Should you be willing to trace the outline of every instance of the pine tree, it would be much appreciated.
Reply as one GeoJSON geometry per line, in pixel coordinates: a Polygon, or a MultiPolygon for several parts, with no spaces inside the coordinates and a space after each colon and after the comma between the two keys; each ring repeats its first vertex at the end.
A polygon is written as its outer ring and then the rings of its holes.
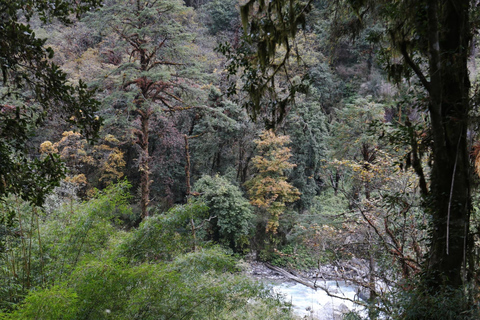
{"type": "MultiPolygon", "coordinates": [[[[137,165],[140,177],[140,204],[142,217],[149,216],[148,210],[152,180],[152,160],[151,133],[162,114],[188,109],[193,104],[186,102],[185,96],[191,93],[191,89],[195,84],[195,74],[193,60],[188,51],[193,37],[186,27],[186,22],[192,11],[184,6],[181,1],[175,0],[147,1],[138,0],[134,1],[113,1],[104,7],[99,13],[95,14],[92,24],[98,23],[97,18],[108,26],[108,30],[114,34],[117,41],[118,48],[127,53],[117,67],[105,81],[110,81],[118,91],[112,93],[108,100],[114,104],[114,108],[121,108],[123,113],[126,117],[126,131],[134,133],[132,138],[138,153],[137,165]]],[[[105,26],[96,26],[100,28],[105,26]]]]}

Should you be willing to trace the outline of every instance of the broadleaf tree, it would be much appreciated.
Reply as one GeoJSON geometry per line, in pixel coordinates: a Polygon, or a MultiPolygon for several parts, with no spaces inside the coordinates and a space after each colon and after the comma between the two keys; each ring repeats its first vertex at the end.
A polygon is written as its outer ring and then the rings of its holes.
{"type": "Polygon", "coordinates": [[[285,146],[290,140],[289,136],[278,135],[272,130],[267,130],[262,132],[259,140],[254,140],[260,153],[260,154],[252,159],[253,164],[258,171],[253,178],[246,182],[246,186],[251,200],[251,204],[259,208],[261,213],[266,214],[267,217],[266,232],[276,233],[279,226],[279,219],[286,209],[286,204],[294,202],[299,198],[300,192],[287,181],[287,172],[296,165],[288,161],[291,156],[290,148],[285,146]]]}
{"type": "MultiPolygon", "coordinates": [[[[379,52],[385,68],[393,80],[411,79],[421,88],[425,97],[424,109],[429,116],[429,132],[432,141],[431,170],[428,189],[423,190],[423,207],[430,217],[430,242],[423,266],[422,281],[427,292],[433,293],[444,292],[461,287],[468,278],[468,265],[473,243],[470,231],[471,196],[471,179],[467,135],[472,107],[468,63],[475,25],[473,18],[478,9],[470,0],[449,1],[445,0],[359,1],[348,0],[332,2],[337,13],[336,23],[344,22],[343,35],[355,36],[371,22],[382,26],[370,39],[385,48],[379,52]],[[340,22],[342,14],[345,19],[340,22]]],[[[288,0],[265,1],[261,0],[249,0],[240,8],[246,36],[262,36],[257,47],[258,61],[266,72],[274,72],[278,67],[272,59],[280,46],[289,47],[299,28],[312,1],[288,0]],[[266,24],[265,19],[275,22],[266,24]]]]}
{"type": "Polygon", "coordinates": [[[51,155],[42,159],[30,157],[30,153],[35,148],[29,144],[29,139],[35,129],[39,128],[49,115],[60,114],[65,121],[77,126],[87,137],[92,138],[96,136],[102,121],[96,114],[98,103],[93,97],[93,92],[81,81],[77,87],[69,84],[67,76],[52,60],[54,53],[52,49],[46,46],[46,39],[41,39],[36,36],[30,24],[32,17],[37,15],[43,23],[56,19],[68,24],[72,22],[75,13],[78,18],[88,10],[100,5],[100,0],[83,0],[74,2],[54,0],[25,0],[21,1],[1,0],[0,5],[0,174],[0,198],[10,194],[14,194],[37,205],[43,204],[46,196],[64,175],[64,170],[57,155],[51,155]]]}

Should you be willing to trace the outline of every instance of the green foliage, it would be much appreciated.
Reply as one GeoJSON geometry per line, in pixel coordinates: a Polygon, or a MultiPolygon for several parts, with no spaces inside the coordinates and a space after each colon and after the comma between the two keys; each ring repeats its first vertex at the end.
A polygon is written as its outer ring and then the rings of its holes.
{"type": "Polygon", "coordinates": [[[47,315],[56,315],[65,307],[65,319],[191,319],[204,319],[221,318],[226,313],[235,313],[247,309],[252,298],[264,298],[266,303],[256,300],[256,304],[264,305],[256,308],[259,312],[254,312],[248,319],[263,318],[261,313],[283,314],[283,318],[289,318],[287,312],[283,313],[279,311],[280,304],[276,304],[267,291],[261,286],[244,277],[229,273],[235,269],[233,260],[216,249],[209,249],[181,256],[169,263],[144,264],[132,266],[119,261],[108,260],[87,262],[79,266],[64,285],[56,285],[50,289],[33,292],[21,307],[7,319],[34,319],[43,309],[48,311],[47,315]],[[54,295],[40,303],[49,293],[54,295]],[[61,298],[53,301],[55,296],[61,298]]]}
{"type": "Polygon", "coordinates": [[[102,62],[102,74],[95,78],[104,87],[102,113],[106,119],[105,131],[114,134],[127,148],[127,166],[138,170],[129,170],[128,177],[135,186],[139,185],[141,217],[149,215],[152,198],[167,202],[166,208],[183,198],[181,185],[173,182],[184,177],[184,172],[180,163],[183,158],[183,137],[180,124],[176,123],[177,113],[187,113],[189,109],[204,105],[208,95],[203,89],[203,75],[199,72],[203,67],[204,57],[200,54],[192,31],[195,14],[192,8],[185,7],[184,2],[179,0],[145,1],[109,1],[98,11],[88,16],[86,22],[103,40],[97,49],[109,53],[102,62]]]}
{"type": "Polygon", "coordinates": [[[226,320],[234,319],[243,320],[253,319],[276,320],[287,320],[296,319],[296,317],[292,315],[290,307],[284,305],[285,303],[277,299],[268,299],[256,297],[249,300],[248,304],[241,305],[237,308],[229,308],[217,316],[217,319],[226,320]]]}
{"type": "Polygon", "coordinates": [[[322,160],[326,157],[328,150],[328,144],[329,136],[327,119],[320,104],[314,101],[307,100],[297,103],[292,109],[287,118],[287,122],[285,128],[291,139],[291,149],[292,157],[291,161],[297,165],[290,172],[289,177],[292,185],[298,189],[301,194],[299,200],[295,203],[297,208],[301,211],[306,211],[313,205],[315,196],[320,192],[324,184],[320,177],[322,165],[322,160]]]}
{"type": "Polygon", "coordinates": [[[398,314],[393,319],[418,320],[438,319],[453,320],[469,320],[478,319],[480,314],[477,306],[472,306],[472,302],[465,293],[466,288],[458,289],[454,290],[450,288],[442,288],[444,289],[433,294],[430,292],[423,292],[417,289],[413,291],[399,293],[399,300],[401,308],[397,310],[398,314]]]}
{"type": "Polygon", "coordinates": [[[212,271],[220,273],[235,273],[241,271],[237,265],[237,261],[223,249],[217,246],[215,246],[208,249],[199,250],[198,252],[177,256],[174,264],[172,268],[184,273],[198,273],[200,274],[212,271]]]}
{"type": "Polygon", "coordinates": [[[189,252],[194,245],[195,240],[191,232],[191,219],[204,219],[208,208],[202,203],[191,202],[185,205],[177,205],[164,214],[158,214],[147,219],[142,222],[138,229],[134,230],[120,247],[120,254],[129,260],[142,262],[146,261],[169,260],[179,254],[189,252]]]}
{"type": "Polygon", "coordinates": [[[330,142],[332,143],[334,152],[332,156],[339,159],[347,159],[352,158],[369,162],[368,154],[364,155],[364,147],[374,149],[369,152],[374,152],[379,142],[378,133],[373,130],[373,126],[378,122],[384,120],[385,109],[385,105],[376,102],[370,97],[363,98],[357,97],[351,104],[347,104],[342,108],[336,110],[338,120],[333,125],[333,136],[330,142]]]}
{"type": "Polygon", "coordinates": [[[349,202],[345,195],[341,193],[337,193],[335,196],[333,189],[327,188],[318,196],[314,198],[313,206],[311,208],[311,213],[318,215],[320,219],[327,219],[320,222],[323,223],[330,221],[331,217],[338,215],[349,210],[349,202]]]}
{"type": "Polygon", "coordinates": [[[17,209],[22,211],[20,224],[11,226],[6,243],[9,256],[0,261],[2,276],[0,295],[1,310],[8,312],[0,314],[1,319],[209,319],[228,319],[228,315],[241,313],[248,310],[246,319],[265,318],[267,314],[279,319],[291,319],[290,311],[282,311],[282,302],[275,298],[261,285],[240,275],[237,261],[223,249],[218,247],[191,249],[194,241],[190,228],[191,219],[200,221],[208,215],[208,208],[199,201],[172,208],[169,212],[145,219],[137,230],[132,231],[128,234],[118,229],[122,225],[118,218],[132,213],[128,203],[129,185],[125,181],[99,192],[90,200],[79,204],[72,201],[41,217],[37,223],[34,209],[20,201],[17,209]],[[23,226],[22,237],[15,236],[18,225],[23,226]],[[256,307],[249,311],[249,303],[254,303],[256,307]],[[25,277],[23,283],[14,279],[25,277]]]}
{"type": "Polygon", "coordinates": [[[214,240],[222,242],[236,250],[240,250],[248,245],[248,238],[252,232],[252,220],[253,218],[252,209],[248,201],[244,198],[240,189],[231,183],[225,178],[217,175],[213,177],[205,175],[195,183],[194,189],[201,194],[200,199],[209,207],[208,212],[211,217],[216,217],[210,221],[210,227],[213,233],[218,233],[218,235],[213,234],[214,240]]]}
{"type": "Polygon", "coordinates": [[[239,13],[236,7],[237,1],[235,0],[214,0],[210,1],[202,7],[208,20],[206,24],[211,34],[215,35],[220,32],[229,31],[233,31],[239,27],[239,13]]]}
{"type": "MultiPolygon", "coordinates": [[[[55,187],[59,185],[59,181],[65,176],[65,169],[58,155],[51,155],[42,159],[31,159],[26,155],[21,152],[27,152],[23,147],[18,148],[14,145],[10,145],[10,142],[6,142],[0,137],[0,175],[4,178],[4,182],[0,187],[0,196],[4,198],[10,194],[14,194],[36,205],[42,205],[46,197],[55,187]]],[[[4,134],[13,135],[16,130],[8,126],[9,121],[0,121],[0,136],[4,134]],[[3,127],[2,124],[8,124],[3,127]]],[[[17,136],[19,141],[12,141],[15,143],[25,143],[26,136],[17,136]]],[[[9,137],[7,141],[10,141],[9,137]]]]}
{"type": "MultiPolygon", "coordinates": [[[[450,287],[442,287],[441,291],[433,293],[423,287],[416,279],[404,282],[394,290],[377,298],[381,299],[381,303],[369,305],[369,313],[374,314],[379,318],[390,320],[426,320],[435,319],[458,320],[472,320],[477,319],[480,315],[478,307],[469,300],[468,295],[474,296],[477,289],[469,285],[464,286],[462,289],[454,289],[450,287]]],[[[353,312],[345,319],[364,319],[358,314],[353,312]]]]}
{"type": "Polygon", "coordinates": [[[64,22],[69,22],[72,12],[78,15],[100,4],[98,0],[79,1],[74,5],[68,2],[47,0],[29,1],[0,1],[0,10],[3,14],[0,20],[0,141],[0,175],[2,179],[0,186],[0,198],[14,194],[37,205],[42,205],[46,196],[65,174],[57,156],[52,156],[42,159],[32,158],[28,154],[32,151],[25,145],[34,129],[38,128],[51,114],[57,114],[67,121],[78,126],[90,138],[96,136],[102,121],[95,115],[99,103],[93,99],[93,93],[82,81],[75,87],[68,83],[66,74],[56,65],[51,62],[54,53],[51,48],[45,46],[46,40],[37,38],[30,25],[30,18],[37,13],[43,22],[56,18],[64,22]]]}
{"type": "MultiPolygon", "coordinates": [[[[164,0],[155,2],[139,1],[133,3],[122,1],[114,1],[108,2],[98,11],[90,14],[86,20],[89,25],[95,28],[97,32],[108,40],[115,41],[115,48],[108,48],[125,51],[127,55],[121,57],[120,62],[115,65],[105,79],[105,85],[113,85],[117,88],[114,97],[107,96],[105,108],[115,107],[111,103],[113,99],[120,103],[117,107],[123,107],[128,110],[122,111],[137,111],[141,112],[150,108],[157,109],[161,107],[167,110],[178,106],[185,99],[175,80],[177,76],[195,77],[195,61],[191,60],[189,43],[193,36],[189,31],[186,22],[193,13],[178,0],[164,0]],[[146,101],[135,101],[137,94],[143,94],[146,101]],[[104,29],[107,24],[109,29],[104,29]]],[[[182,89],[189,89],[188,85],[182,89]]]]}
{"type": "Polygon", "coordinates": [[[38,243],[32,241],[33,233],[36,228],[33,218],[35,214],[34,209],[30,204],[24,202],[17,198],[11,197],[0,203],[0,211],[2,224],[0,227],[0,289],[0,309],[10,310],[14,308],[15,304],[21,301],[26,294],[32,283],[35,283],[38,279],[39,275],[32,271],[32,264],[30,259],[32,252],[38,247],[38,243]]]}
{"type": "Polygon", "coordinates": [[[255,124],[251,123],[245,110],[239,105],[231,101],[223,99],[218,88],[212,87],[210,91],[209,103],[212,104],[212,108],[206,109],[196,115],[195,125],[192,135],[198,137],[189,140],[191,149],[192,163],[192,176],[201,176],[207,174],[213,175],[218,174],[224,175],[236,165],[237,180],[243,181],[243,172],[248,165],[247,158],[253,151],[252,140],[256,130],[255,124]]]}
{"type": "Polygon", "coordinates": [[[349,234],[345,229],[344,223],[346,219],[342,216],[348,211],[348,202],[341,195],[335,196],[331,189],[327,189],[318,196],[313,199],[313,204],[308,211],[305,211],[300,214],[293,214],[291,218],[290,225],[287,229],[288,235],[286,238],[286,244],[282,244],[275,250],[268,255],[273,262],[281,266],[287,266],[291,268],[302,269],[308,269],[317,268],[319,264],[331,264],[339,260],[349,259],[348,253],[346,253],[344,243],[349,234]]]}
{"type": "Polygon", "coordinates": [[[372,100],[372,97],[360,98],[356,97],[352,104],[346,104],[343,108],[335,110],[339,119],[332,124],[332,133],[329,139],[331,146],[329,157],[331,160],[325,163],[323,169],[323,176],[337,193],[340,191],[344,192],[351,204],[362,197],[369,198],[382,190],[390,170],[394,170],[392,158],[396,152],[390,153],[384,142],[379,137],[380,133],[375,126],[382,122],[385,114],[385,106],[372,100]]]}
{"type": "Polygon", "coordinates": [[[296,270],[310,270],[318,267],[318,257],[312,254],[306,247],[301,244],[297,245],[293,244],[289,244],[275,251],[271,255],[270,262],[275,265],[282,267],[292,268],[296,270]]]}
{"type": "Polygon", "coordinates": [[[266,2],[262,0],[258,2],[258,7],[254,7],[256,1],[250,0],[240,7],[241,16],[244,32],[257,41],[257,52],[261,69],[269,67],[271,60],[275,58],[277,47],[284,46],[287,48],[287,55],[289,54],[290,44],[290,39],[296,35],[299,26],[305,26],[305,15],[310,9],[310,3],[299,1],[288,1],[266,2]]]}
{"type": "MultiPolygon", "coordinates": [[[[250,248],[257,250],[257,257],[278,265],[302,269],[356,256],[370,260],[375,270],[368,282],[383,279],[395,293],[384,296],[377,285],[378,305],[371,304],[371,314],[390,319],[478,319],[470,305],[478,303],[476,290],[454,291],[439,285],[447,281],[460,282],[459,274],[476,279],[476,258],[468,254],[478,244],[477,234],[464,235],[478,226],[478,198],[462,200],[457,194],[469,197],[469,138],[475,139],[477,128],[470,128],[470,90],[465,59],[472,37],[469,28],[477,24],[478,14],[468,1],[247,0],[240,2],[244,31],[240,36],[238,6],[234,0],[170,0],[146,1],[106,0],[97,12],[85,13],[100,3],[96,0],[63,1],[51,0],[0,1],[0,283],[0,319],[289,319],[291,314],[263,288],[238,275],[239,268],[230,252],[245,252],[250,248]],[[121,177],[125,157],[125,171],[150,214],[159,202],[158,213],[140,222],[127,182],[90,194],[93,198],[80,204],[73,194],[57,187],[53,207],[37,208],[65,175],[78,174],[72,181],[96,181],[95,187],[105,187],[121,177]],[[92,149],[73,131],[59,141],[70,122],[91,137],[97,134],[101,120],[97,116],[105,116],[104,143],[92,149]],[[284,147],[288,140],[277,136],[253,142],[261,126],[250,120],[263,119],[266,126],[291,138],[290,148],[284,147]],[[185,205],[185,141],[189,141],[190,169],[194,189],[185,205]],[[420,198],[418,189],[449,205],[423,212],[421,205],[431,198],[420,198]],[[404,282],[427,268],[441,270],[422,284],[404,282]],[[90,89],[79,78],[99,86],[100,112],[90,89]],[[425,241],[428,221],[433,222],[430,253],[425,241]],[[240,187],[246,180],[254,209],[245,199],[240,187]],[[39,154],[37,144],[46,140],[59,143],[43,145],[53,150],[39,154]],[[231,43],[218,46],[224,56],[214,54],[212,47],[227,38],[231,43]],[[401,88],[385,86],[387,73],[401,88]],[[438,62],[431,42],[438,35],[438,62]],[[65,26],[64,22],[74,19],[73,13],[84,20],[65,26]],[[379,73],[376,59],[385,67],[385,74],[379,73]],[[428,290],[409,290],[430,283],[428,290]],[[76,172],[66,173],[62,161],[76,172]],[[457,15],[452,24],[447,14],[457,15]]],[[[473,142],[474,157],[477,161],[480,148],[473,142]]]]}
{"type": "MultiPolygon", "coordinates": [[[[291,41],[291,37],[295,36],[300,26],[305,26],[306,14],[311,9],[310,2],[298,1],[259,1],[257,6],[256,1],[250,0],[240,6],[240,12],[244,34],[239,43],[234,46],[230,44],[220,44],[218,49],[228,60],[226,68],[230,77],[241,71],[241,90],[249,95],[249,100],[243,104],[253,119],[261,118],[268,129],[274,128],[283,122],[297,91],[304,91],[305,87],[302,82],[294,83],[288,76],[288,65],[290,57],[294,56],[292,48],[298,49],[291,41]]],[[[228,93],[237,94],[237,83],[232,81],[228,93]]]]}
{"type": "Polygon", "coordinates": [[[11,314],[6,315],[4,319],[16,319],[20,320],[33,319],[43,320],[58,319],[74,319],[76,314],[78,313],[79,303],[78,297],[74,290],[60,286],[53,286],[52,288],[36,291],[31,291],[19,307],[19,309],[11,314]]]}
{"type": "Polygon", "coordinates": [[[76,5],[66,2],[61,2],[50,0],[26,0],[22,1],[2,1],[1,7],[6,16],[1,19],[10,19],[16,22],[19,14],[22,13],[29,22],[33,15],[38,14],[43,22],[46,22],[56,18],[65,23],[71,22],[71,14],[76,14],[77,17],[88,10],[99,5],[101,1],[95,0],[83,0],[75,3],[76,5]]]}
{"type": "Polygon", "coordinates": [[[307,101],[312,100],[313,103],[317,102],[320,103],[322,108],[325,113],[330,113],[337,104],[341,104],[339,100],[348,98],[348,94],[346,92],[342,92],[342,85],[344,85],[337,76],[331,69],[331,67],[327,62],[321,61],[319,63],[312,65],[307,74],[307,79],[311,86],[308,90],[309,95],[308,96],[307,101]]]}
{"type": "Polygon", "coordinates": [[[102,255],[102,251],[118,236],[118,230],[114,227],[122,225],[122,219],[131,219],[132,213],[128,203],[130,185],[126,182],[122,182],[97,193],[94,198],[89,201],[79,204],[72,202],[64,206],[43,218],[47,220],[41,224],[39,231],[30,235],[36,242],[41,240],[41,248],[37,248],[35,253],[36,259],[32,261],[35,273],[42,276],[37,280],[37,285],[64,280],[86,257],[98,257],[102,255]]]}

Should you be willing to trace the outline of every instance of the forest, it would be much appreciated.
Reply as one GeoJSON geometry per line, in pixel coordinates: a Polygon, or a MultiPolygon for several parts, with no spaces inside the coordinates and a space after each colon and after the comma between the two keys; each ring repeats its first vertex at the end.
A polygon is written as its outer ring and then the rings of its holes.
{"type": "Polygon", "coordinates": [[[252,265],[264,265],[304,280],[317,291],[319,278],[354,285],[360,298],[350,301],[362,307],[336,313],[332,319],[480,319],[480,199],[477,195],[480,172],[480,130],[476,105],[480,101],[478,36],[480,11],[477,1],[454,0],[0,0],[0,319],[305,319],[291,308],[293,303],[252,275],[252,265]]]}

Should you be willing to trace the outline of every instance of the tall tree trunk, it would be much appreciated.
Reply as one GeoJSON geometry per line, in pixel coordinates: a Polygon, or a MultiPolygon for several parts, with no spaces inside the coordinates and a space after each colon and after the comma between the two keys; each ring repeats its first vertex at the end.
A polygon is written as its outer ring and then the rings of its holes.
{"type": "MultiPolygon", "coordinates": [[[[149,143],[149,131],[150,119],[152,112],[148,107],[143,106],[144,108],[140,105],[138,111],[140,115],[141,125],[141,131],[138,138],[137,143],[140,146],[141,150],[139,169],[141,176],[140,182],[141,192],[140,207],[141,205],[141,214],[142,218],[148,217],[148,207],[150,200],[150,186],[152,181],[150,179],[150,173],[151,169],[150,166],[149,143]]],[[[142,104],[140,101],[139,104],[142,104]]]]}
{"type": "MultiPolygon", "coordinates": [[[[373,252],[373,250],[368,250],[369,262],[369,281],[368,285],[370,289],[369,291],[369,295],[368,302],[370,304],[369,313],[369,319],[373,320],[378,318],[377,317],[377,312],[375,306],[376,299],[377,295],[376,288],[375,265],[375,258],[373,252]]],[[[373,243],[372,235],[371,234],[369,230],[368,233],[368,241],[369,243],[373,243]]]]}
{"type": "Polygon", "coordinates": [[[430,96],[430,103],[429,107],[433,140],[433,163],[431,177],[431,189],[426,204],[431,213],[432,225],[430,252],[427,260],[426,281],[433,288],[444,285],[456,288],[462,285],[462,266],[468,253],[467,245],[470,211],[470,187],[468,150],[466,133],[468,123],[470,85],[467,66],[469,45],[471,38],[469,22],[469,0],[428,0],[429,63],[430,84],[427,88],[430,96]]]}
{"type": "Polygon", "coordinates": [[[191,193],[191,188],[190,173],[191,169],[190,156],[188,139],[189,139],[187,135],[184,135],[185,147],[185,154],[186,162],[185,166],[186,184],[186,196],[189,197],[191,193]]]}

